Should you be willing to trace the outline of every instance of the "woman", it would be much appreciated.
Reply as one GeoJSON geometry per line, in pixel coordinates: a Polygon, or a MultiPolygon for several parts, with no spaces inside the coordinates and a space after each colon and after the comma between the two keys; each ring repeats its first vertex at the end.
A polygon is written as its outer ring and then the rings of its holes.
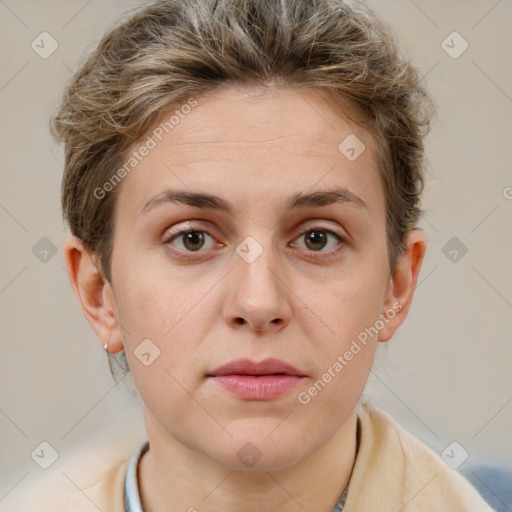
{"type": "Polygon", "coordinates": [[[109,354],[124,353],[143,404],[148,442],[101,468],[86,468],[94,481],[64,497],[48,488],[36,498],[39,511],[84,509],[110,511],[341,511],[490,511],[475,490],[440,458],[381,411],[359,403],[378,342],[388,342],[407,316],[426,248],[426,236],[417,226],[423,178],[423,138],[429,126],[432,103],[413,67],[399,49],[391,31],[366,8],[353,9],[338,0],[167,0],[148,5],[107,33],[68,86],[52,125],[55,138],[65,144],[66,158],[61,204],[71,232],[64,249],[71,283],[84,314],[109,354]]]}

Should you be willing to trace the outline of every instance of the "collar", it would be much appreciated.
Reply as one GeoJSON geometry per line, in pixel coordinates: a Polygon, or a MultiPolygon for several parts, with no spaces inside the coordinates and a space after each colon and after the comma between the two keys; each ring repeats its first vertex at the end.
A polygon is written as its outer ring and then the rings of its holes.
{"type": "Polygon", "coordinates": [[[149,442],[145,441],[134,451],[128,463],[124,483],[124,499],[126,512],[143,512],[140,499],[138,480],[138,464],[141,457],[149,448],[149,442]]]}

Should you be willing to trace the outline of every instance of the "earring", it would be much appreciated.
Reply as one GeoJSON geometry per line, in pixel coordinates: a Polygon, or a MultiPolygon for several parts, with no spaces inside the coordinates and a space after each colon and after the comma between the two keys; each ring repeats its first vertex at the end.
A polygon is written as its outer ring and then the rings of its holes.
{"type": "Polygon", "coordinates": [[[108,342],[104,345],[104,349],[108,354],[108,345],[109,341],[106,341],[108,342]]]}

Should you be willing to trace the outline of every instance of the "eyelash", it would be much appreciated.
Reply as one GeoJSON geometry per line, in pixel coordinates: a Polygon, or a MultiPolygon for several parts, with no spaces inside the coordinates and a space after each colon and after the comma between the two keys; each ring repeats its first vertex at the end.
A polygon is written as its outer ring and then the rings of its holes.
{"type": "MultiPolygon", "coordinates": [[[[316,231],[324,232],[333,237],[339,242],[338,247],[329,251],[324,251],[322,250],[318,251],[306,250],[309,254],[309,258],[317,259],[329,257],[336,255],[340,251],[348,244],[345,238],[333,231],[319,226],[317,227],[313,226],[302,232],[295,240],[298,239],[311,232],[316,231]]],[[[167,245],[180,237],[189,233],[204,233],[213,238],[206,230],[196,229],[187,229],[175,233],[165,239],[163,243],[167,245]]],[[[173,253],[177,256],[189,260],[192,254],[205,252],[208,250],[187,251],[172,249],[173,253]]]]}

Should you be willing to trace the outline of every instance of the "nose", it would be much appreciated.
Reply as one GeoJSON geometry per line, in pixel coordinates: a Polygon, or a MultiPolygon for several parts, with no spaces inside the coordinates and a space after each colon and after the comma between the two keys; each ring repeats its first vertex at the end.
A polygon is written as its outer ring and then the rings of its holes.
{"type": "Polygon", "coordinates": [[[255,332],[265,333],[278,332],[287,326],[290,322],[291,312],[289,301],[289,294],[285,275],[277,270],[271,249],[266,248],[255,260],[249,263],[236,254],[233,255],[236,268],[230,274],[228,285],[230,291],[225,301],[223,311],[224,319],[229,326],[235,329],[248,329],[255,332]]]}

